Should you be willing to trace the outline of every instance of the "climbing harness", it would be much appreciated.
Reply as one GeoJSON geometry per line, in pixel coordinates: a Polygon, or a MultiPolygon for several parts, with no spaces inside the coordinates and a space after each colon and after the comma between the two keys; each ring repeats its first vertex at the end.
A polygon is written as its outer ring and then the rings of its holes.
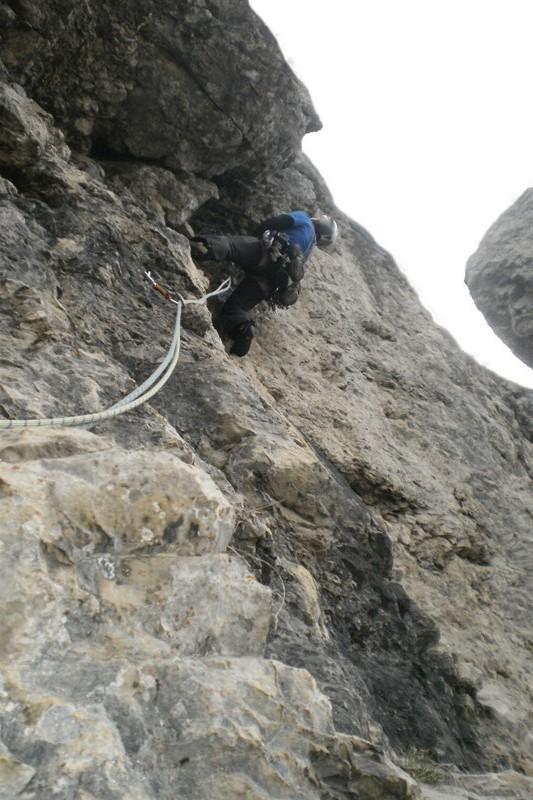
{"type": "Polygon", "coordinates": [[[146,278],[150,281],[153,290],[158,292],[168,301],[176,306],[176,318],[172,342],[164,360],[148,379],[126,396],[109,408],[100,412],[76,416],[39,419],[28,419],[0,420],[0,430],[19,428],[42,427],[62,427],[84,425],[111,418],[132,410],[149,400],[161,389],[171,376],[179,359],[181,339],[181,315],[183,306],[205,304],[207,300],[228,290],[231,286],[231,278],[227,278],[217,289],[204,295],[200,298],[187,299],[156,282],[152,276],[151,272],[145,272],[146,278]]]}
{"type": "Polygon", "coordinates": [[[280,308],[285,310],[297,301],[300,290],[301,282],[304,276],[304,257],[299,244],[291,244],[289,237],[283,232],[267,230],[263,234],[262,239],[265,263],[269,263],[273,267],[277,268],[275,275],[275,287],[267,299],[269,306],[274,310],[280,308]]]}
{"type": "Polygon", "coordinates": [[[266,230],[263,234],[262,239],[265,263],[275,264],[285,270],[293,281],[298,282],[302,280],[304,276],[304,259],[302,251],[298,244],[291,244],[289,237],[283,232],[266,230]]]}

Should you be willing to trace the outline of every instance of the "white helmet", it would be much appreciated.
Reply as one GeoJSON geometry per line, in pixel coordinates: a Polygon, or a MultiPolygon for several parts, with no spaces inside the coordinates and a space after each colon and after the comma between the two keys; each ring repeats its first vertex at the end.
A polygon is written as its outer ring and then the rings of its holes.
{"type": "Polygon", "coordinates": [[[319,216],[321,217],[312,218],[317,239],[317,245],[321,248],[327,248],[335,244],[338,234],[338,228],[337,224],[333,218],[325,215],[319,216]]]}

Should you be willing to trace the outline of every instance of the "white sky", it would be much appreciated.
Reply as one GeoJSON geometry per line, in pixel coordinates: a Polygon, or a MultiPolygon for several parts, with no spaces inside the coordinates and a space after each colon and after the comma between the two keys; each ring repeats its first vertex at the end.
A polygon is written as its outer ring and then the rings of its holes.
{"type": "Polygon", "coordinates": [[[250,0],[251,5],[275,34],[289,63],[310,91],[325,128],[304,138],[304,149],[325,177],[339,207],[367,229],[392,254],[436,320],[452,333],[462,348],[490,369],[525,386],[533,387],[533,371],[513,356],[508,348],[495,336],[474,305],[464,283],[465,263],[490,225],[533,181],[532,153],[533,133],[533,0],[250,0]]]}

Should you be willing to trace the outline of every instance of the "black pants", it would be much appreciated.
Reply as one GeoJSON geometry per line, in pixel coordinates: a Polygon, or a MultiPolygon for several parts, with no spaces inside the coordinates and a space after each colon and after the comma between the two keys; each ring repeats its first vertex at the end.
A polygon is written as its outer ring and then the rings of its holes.
{"type": "Polygon", "coordinates": [[[206,259],[217,261],[225,261],[234,263],[246,272],[253,271],[258,269],[263,255],[263,246],[261,240],[255,237],[247,236],[228,236],[207,235],[195,237],[194,241],[200,241],[205,243],[209,249],[209,253],[205,255],[206,259]]]}
{"type": "Polygon", "coordinates": [[[251,335],[252,329],[250,318],[248,312],[270,295],[270,288],[258,278],[247,275],[223,305],[220,316],[220,322],[224,332],[233,338],[242,335],[251,335]]]}
{"type": "Polygon", "coordinates": [[[251,322],[248,312],[263,300],[269,296],[273,288],[272,278],[262,269],[263,245],[259,238],[247,236],[225,236],[205,235],[196,237],[195,241],[200,241],[208,246],[209,251],[204,258],[208,260],[233,262],[245,272],[246,276],[224,304],[220,314],[220,323],[224,332],[232,338],[240,337],[245,333],[251,336],[251,322]]]}

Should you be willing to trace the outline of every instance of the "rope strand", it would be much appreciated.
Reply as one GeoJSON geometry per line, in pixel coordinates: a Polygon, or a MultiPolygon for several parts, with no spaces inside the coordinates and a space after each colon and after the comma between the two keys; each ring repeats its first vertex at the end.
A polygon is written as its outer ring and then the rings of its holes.
{"type": "Polygon", "coordinates": [[[112,418],[132,410],[146,402],[158,392],[170,378],[179,360],[181,337],[181,316],[183,306],[202,304],[212,297],[227,291],[231,284],[231,278],[227,278],[217,289],[199,298],[185,299],[178,294],[179,300],[173,300],[171,291],[161,288],[152,277],[150,272],[145,272],[146,276],[151,283],[154,290],[159,292],[170,302],[176,305],[176,320],[173,337],[168,353],[163,361],[150,377],[128,395],[120,400],[108,409],[90,414],[50,418],[28,419],[0,420],[0,430],[29,428],[36,427],[70,427],[91,424],[106,419],[112,418]]]}

